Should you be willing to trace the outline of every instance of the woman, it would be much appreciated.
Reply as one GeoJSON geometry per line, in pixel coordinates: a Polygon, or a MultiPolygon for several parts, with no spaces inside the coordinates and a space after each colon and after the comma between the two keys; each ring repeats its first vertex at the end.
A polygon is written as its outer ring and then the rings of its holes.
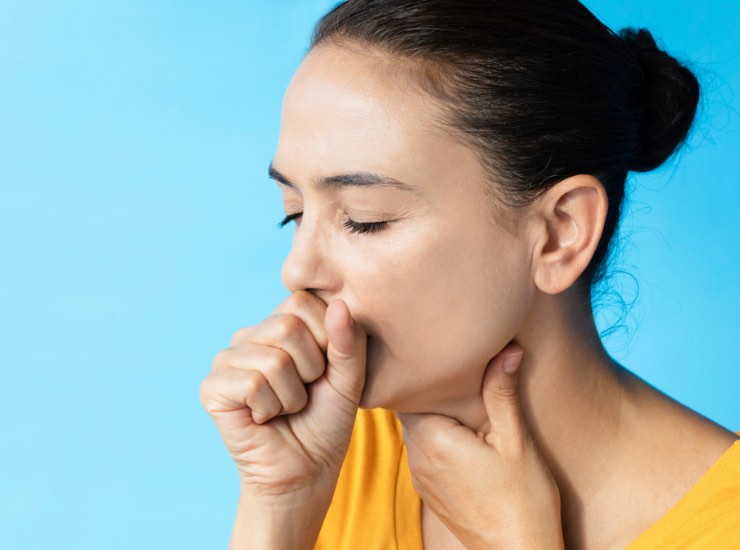
{"type": "Polygon", "coordinates": [[[725,548],[740,543],[740,445],[738,436],[659,392],[609,357],[600,340],[591,309],[591,289],[604,278],[611,241],[618,224],[627,173],[654,170],[677,150],[691,128],[700,90],[694,74],[656,46],[648,30],[613,33],[576,0],[352,0],[339,4],[317,24],[310,48],[284,95],[280,139],[269,173],[283,191],[286,219],[296,223],[293,245],[281,275],[291,294],[264,322],[238,330],[201,385],[201,401],[217,425],[240,474],[241,494],[231,548],[624,548],[674,547],[725,548]]]}

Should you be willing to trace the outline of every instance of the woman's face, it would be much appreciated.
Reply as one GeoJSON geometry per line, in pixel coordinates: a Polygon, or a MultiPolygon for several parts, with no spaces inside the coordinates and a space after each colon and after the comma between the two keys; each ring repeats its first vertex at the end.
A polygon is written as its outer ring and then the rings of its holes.
{"type": "Polygon", "coordinates": [[[528,246],[522,237],[513,236],[498,224],[484,192],[485,178],[474,151],[452,139],[451,133],[435,121],[441,113],[435,100],[391,75],[387,61],[334,46],[318,46],[308,54],[296,72],[284,96],[280,136],[272,166],[280,183],[286,214],[298,214],[292,248],[283,266],[282,279],[288,290],[309,289],[327,302],[340,297],[368,334],[366,385],[360,406],[382,407],[402,412],[439,410],[440,405],[479,394],[485,365],[517,334],[533,297],[528,246]],[[344,224],[349,220],[361,224],[378,224],[372,232],[356,232],[344,224]],[[379,183],[368,183],[370,174],[388,179],[379,183]],[[354,175],[323,183],[325,178],[354,175]]]}

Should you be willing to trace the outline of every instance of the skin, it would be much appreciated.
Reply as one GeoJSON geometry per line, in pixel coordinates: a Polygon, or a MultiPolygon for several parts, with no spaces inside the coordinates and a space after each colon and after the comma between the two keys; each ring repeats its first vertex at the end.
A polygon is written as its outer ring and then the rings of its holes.
{"type": "MultiPolygon", "coordinates": [[[[415,486],[424,500],[422,519],[425,548],[460,548],[477,507],[456,525],[443,510],[458,509],[454,487],[471,481],[459,461],[461,457],[493,471],[482,485],[496,487],[496,472],[532,471],[550,496],[551,479],[559,493],[562,533],[566,548],[608,548],[626,545],[667,511],[738,436],[668,398],[612,360],[601,344],[588,303],[572,286],[589,263],[600,238],[607,207],[606,193],[597,178],[582,173],[557,183],[512,225],[513,217],[495,215],[483,190],[490,185],[472,148],[441,124],[441,106],[403,78],[389,78],[393,60],[334,45],[321,46],[310,51],[296,72],[284,96],[280,140],[271,166],[293,185],[280,184],[285,214],[297,214],[293,245],[281,271],[284,285],[293,293],[306,291],[326,303],[341,300],[367,336],[364,386],[358,398],[360,407],[385,407],[401,414],[415,486]],[[521,419],[499,433],[519,434],[512,441],[527,440],[527,453],[509,453],[505,443],[496,444],[495,407],[486,407],[484,383],[489,361],[514,344],[524,350],[516,391],[521,419]],[[412,191],[377,186],[325,188],[318,185],[319,178],[366,171],[391,177],[413,187],[412,191]],[[445,446],[462,428],[510,457],[504,469],[469,440],[463,446],[445,446]],[[343,225],[348,218],[361,223],[390,221],[381,231],[364,234],[352,233],[343,225]],[[438,458],[431,466],[423,457],[432,454],[438,458]]],[[[484,501],[492,491],[474,497],[484,501]]],[[[557,497],[550,512],[557,514],[557,497]]]]}
{"type": "Polygon", "coordinates": [[[438,108],[425,98],[377,78],[379,70],[338,50],[314,50],[301,65],[284,97],[280,139],[272,165],[295,184],[295,189],[282,185],[285,213],[304,212],[297,222],[293,246],[283,266],[282,279],[288,290],[309,289],[326,301],[341,297],[368,334],[366,382],[361,407],[382,407],[401,412],[447,412],[482,417],[480,390],[484,364],[516,336],[535,295],[533,287],[513,289],[509,281],[529,278],[529,252],[525,241],[498,228],[481,196],[483,176],[479,162],[470,149],[445,137],[449,132],[430,123],[429,108],[438,108]],[[318,190],[310,183],[313,178],[362,171],[389,175],[418,189],[418,193],[383,188],[318,190]],[[393,221],[382,231],[364,235],[351,233],[341,225],[348,217],[357,222],[393,221]]]}

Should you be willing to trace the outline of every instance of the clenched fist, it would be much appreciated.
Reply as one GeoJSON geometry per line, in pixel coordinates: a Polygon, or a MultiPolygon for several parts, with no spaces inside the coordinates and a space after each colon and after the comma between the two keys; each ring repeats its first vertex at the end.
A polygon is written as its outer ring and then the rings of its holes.
{"type": "Polygon", "coordinates": [[[262,323],[237,330],[229,347],[216,355],[210,372],[200,385],[200,401],[215,423],[238,469],[243,497],[272,500],[291,499],[326,489],[332,491],[347,451],[365,379],[367,337],[362,327],[355,323],[346,304],[338,299],[327,304],[314,294],[301,290],[290,295],[262,323]]]}

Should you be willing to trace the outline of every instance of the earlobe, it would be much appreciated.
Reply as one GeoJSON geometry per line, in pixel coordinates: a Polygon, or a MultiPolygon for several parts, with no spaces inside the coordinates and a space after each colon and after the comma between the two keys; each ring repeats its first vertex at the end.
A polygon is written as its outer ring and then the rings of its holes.
{"type": "Polygon", "coordinates": [[[541,221],[537,224],[536,245],[532,262],[534,282],[541,291],[550,294],[557,294],[570,287],[587,267],[597,247],[602,233],[608,206],[608,201],[604,188],[598,179],[590,175],[581,174],[564,179],[553,186],[540,199],[536,216],[541,221]]]}

